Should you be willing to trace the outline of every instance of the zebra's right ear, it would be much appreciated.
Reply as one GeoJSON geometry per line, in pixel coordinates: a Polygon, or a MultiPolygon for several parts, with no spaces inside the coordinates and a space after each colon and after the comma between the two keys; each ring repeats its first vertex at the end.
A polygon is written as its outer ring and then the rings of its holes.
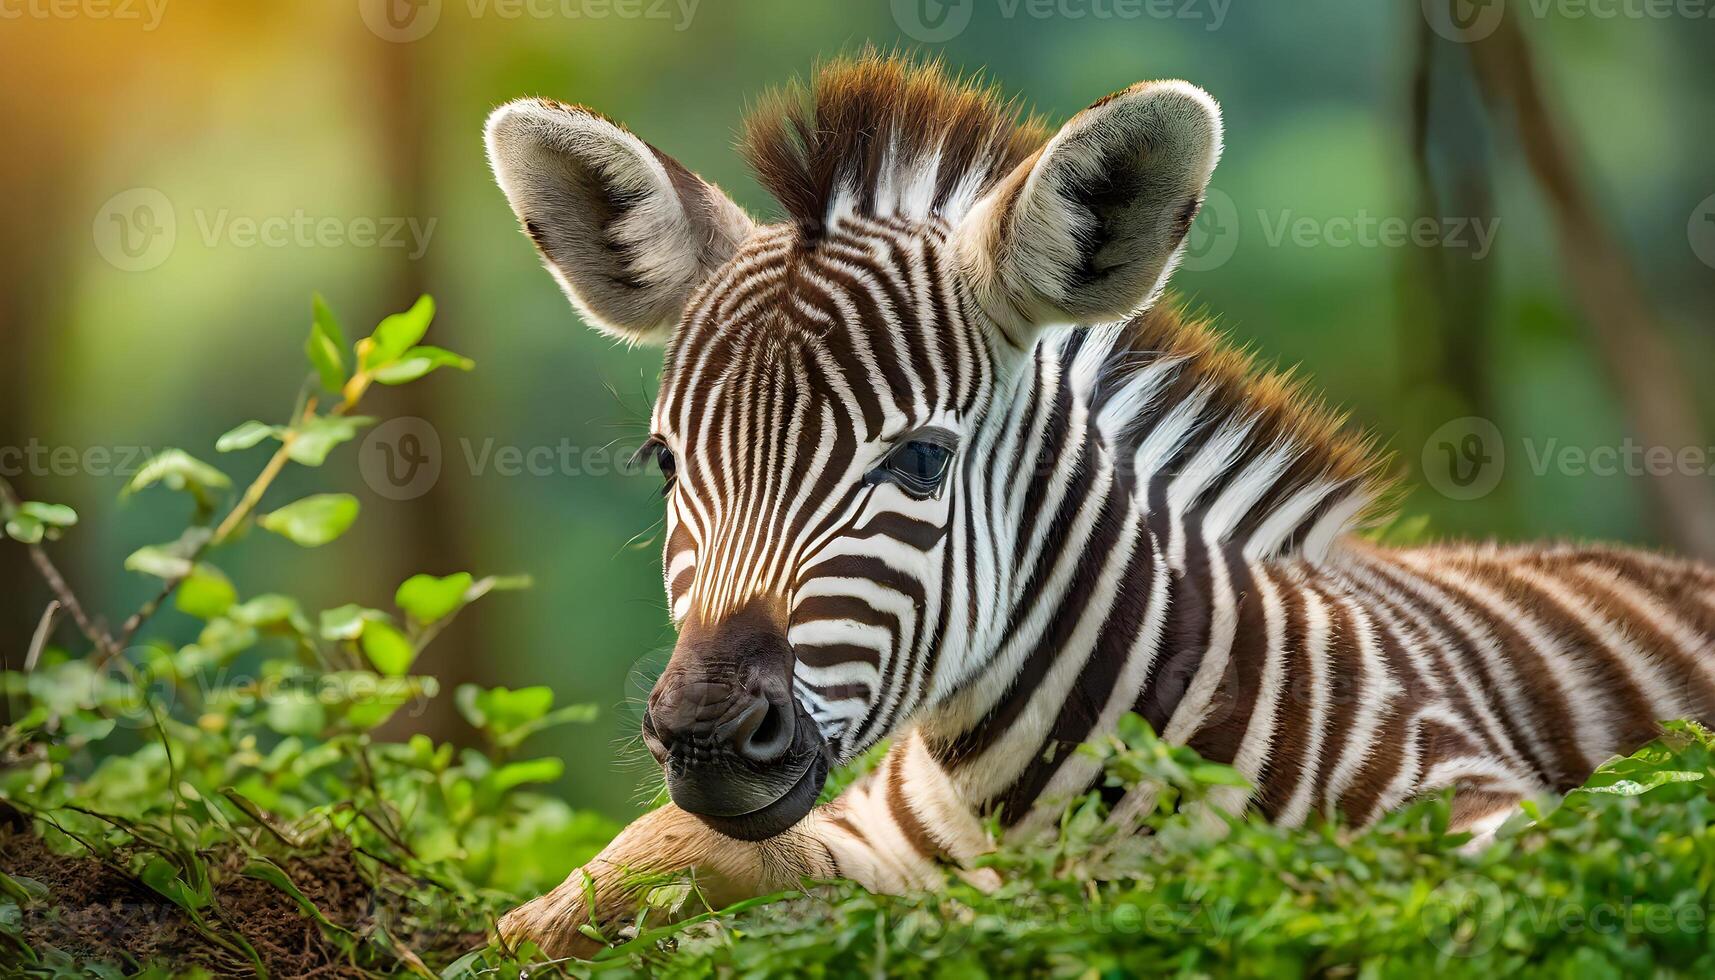
{"type": "Polygon", "coordinates": [[[962,269],[979,303],[1014,347],[1029,348],[1039,328],[1059,324],[1083,324],[1119,319],[1148,307],[1158,296],[1176,262],[1222,148],[1222,125],[1217,103],[1200,89],[1183,81],[1143,82],[1103,99],[1073,117],[1046,144],[979,200],[955,230],[955,242],[962,269]]]}
{"type": "Polygon", "coordinates": [[[753,227],[751,219],[722,192],[620,126],[587,109],[546,100],[524,99],[500,107],[489,118],[486,128],[487,154],[499,185],[560,286],[591,325],[606,334],[635,343],[663,343],[670,337],[693,290],[734,253],[753,227]]]}

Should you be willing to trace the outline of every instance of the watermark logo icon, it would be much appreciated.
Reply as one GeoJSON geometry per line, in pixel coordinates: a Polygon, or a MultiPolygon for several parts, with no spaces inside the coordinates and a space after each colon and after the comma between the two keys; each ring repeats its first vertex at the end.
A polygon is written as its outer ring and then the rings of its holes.
{"type": "Polygon", "coordinates": [[[1694,211],[1688,223],[1687,233],[1692,250],[1702,262],[1711,268],[1715,268],[1715,193],[1701,201],[1694,211]]]}
{"type": "Polygon", "coordinates": [[[1192,272],[1209,271],[1223,266],[1236,252],[1240,235],[1240,216],[1236,205],[1231,196],[1218,189],[1210,188],[1206,191],[1203,203],[1190,228],[1182,254],[1180,268],[1192,272]]]}
{"type": "Polygon", "coordinates": [[[94,243],[99,254],[110,264],[121,271],[136,272],[151,270],[163,264],[172,253],[177,239],[177,221],[174,207],[166,195],[157,189],[143,187],[123,191],[108,199],[97,212],[92,228],[94,243]]]}
{"type": "Polygon", "coordinates": [[[1428,439],[1422,451],[1421,464],[1425,479],[1436,491],[1453,500],[1474,500],[1490,494],[1500,482],[1505,468],[1505,449],[1501,433],[1494,423],[1481,417],[1470,416],[1449,421],[1435,430],[1428,439]]]}
{"type": "Polygon", "coordinates": [[[371,32],[384,40],[396,43],[406,43],[419,40],[429,34],[438,23],[442,12],[443,0],[358,0],[361,17],[371,32]]]}
{"type": "Polygon", "coordinates": [[[1422,10],[1429,26],[1439,36],[1456,43],[1470,43],[1480,41],[1492,35],[1499,26],[1505,13],[1504,0],[1422,0],[1422,10]]]}
{"type": "Polygon", "coordinates": [[[890,0],[894,21],[904,33],[919,42],[936,43],[948,41],[962,34],[971,21],[975,0],[890,0]]]}
{"type": "Polygon", "coordinates": [[[1507,911],[1506,897],[1495,882],[1481,875],[1466,873],[1449,879],[1436,888],[1426,900],[1420,918],[1431,944],[1444,955],[1463,958],[1480,956],[1493,950],[1500,940],[1507,911]]]}
{"type": "Polygon", "coordinates": [[[439,435],[432,425],[420,417],[408,416],[389,420],[373,429],[359,448],[359,469],[367,485],[380,496],[395,501],[415,499],[427,493],[438,481],[442,468],[442,449],[439,435]]]}

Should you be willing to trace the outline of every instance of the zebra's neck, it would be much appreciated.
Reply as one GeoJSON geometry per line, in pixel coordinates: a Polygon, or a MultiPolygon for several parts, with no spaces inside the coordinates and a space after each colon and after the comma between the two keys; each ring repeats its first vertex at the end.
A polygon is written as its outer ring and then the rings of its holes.
{"type": "Polygon", "coordinates": [[[1223,350],[1203,328],[1163,312],[1125,323],[1069,331],[1036,346],[979,442],[967,550],[993,569],[1000,599],[991,618],[972,629],[964,676],[930,710],[924,725],[942,757],[983,785],[968,787],[973,797],[1012,807],[1080,778],[1068,768],[1033,764],[1045,745],[1074,745],[1137,709],[1163,729],[1185,699],[1211,696],[1192,683],[1207,649],[1228,647],[1242,597],[1233,587],[1249,562],[1320,561],[1373,500],[1380,487],[1364,443],[1338,435],[1338,420],[1313,406],[1280,376],[1252,373],[1248,360],[1223,350]]]}
{"type": "Polygon", "coordinates": [[[1233,545],[1252,561],[1301,556],[1314,563],[1382,497],[1386,485],[1368,439],[1345,431],[1343,418],[1328,411],[1286,374],[1258,370],[1247,355],[1224,346],[1204,324],[1185,320],[1169,306],[1160,306],[1133,321],[1076,330],[1046,344],[1042,354],[1059,364],[1060,385],[1086,406],[1098,440],[1110,455],[1120,478],[1146,505],[1152,524],[1165,532],[1172,565],[1180,568],[1186,536],[1197,535],[1211,544],[1233,545]]]}

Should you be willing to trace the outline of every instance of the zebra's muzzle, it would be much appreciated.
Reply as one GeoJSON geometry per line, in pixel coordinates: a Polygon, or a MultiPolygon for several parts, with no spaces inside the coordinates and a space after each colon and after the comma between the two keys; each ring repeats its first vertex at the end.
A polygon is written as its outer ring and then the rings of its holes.
{"type": "MultiPolygon", "coordinates": [[[[801,820],[814,805],[829,771],[828,751],[817,727],[794,698],[788,695],[785,710],[791,712],[789,724],[773,721],[759,729],[769,750],[760,754],[754,750],[759,741],[754,702],[722,712],[724,723],[715,725],[704,735],[679,735],[666,745],[663,761],[670,796],[679,807],[695,815],[717,832],[749,842],[775,836],[801,820]],[[789,730],[789,742],[782,739],[782,728],[789,730]]],[[[662,744],[653,713],[645,720],[646,743],[662,744]]]]}
{"type": "Polygon", "coordinates": [[[816,801],[829,770],[829,752],[822,733],[792,691],[793,652],[778,624],[754,608],[712,624],[698,624],[682,632],[679,648],[651,694],[641,729],[645,743],[663,767],[672,801],[722,834],[746,840],[760,840],[783,832],[807,814],[816,801]]]}

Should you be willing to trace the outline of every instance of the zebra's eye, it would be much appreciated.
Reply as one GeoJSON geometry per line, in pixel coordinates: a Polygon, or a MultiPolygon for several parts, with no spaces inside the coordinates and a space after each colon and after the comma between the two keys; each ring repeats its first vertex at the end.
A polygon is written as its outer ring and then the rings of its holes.
{"type": "Polygon", "coordinates": [[[662,493],[663,498],[671,493],[676,477],[676,459],[661,437],[652,437],[640,447],[630,463],[635,467],[648,458],[653,458],[662,475],[664,482],[662,493]]]}
{"type": "Polygon", "coordinates": [[[676,461],[674,455],[666,445],[657,443],[655,450],[655,458],[664,480],[662,495],[666,496],[671,492],[676,478],[676,461]]]}
{"type": "Polygon", "coordinates": [[[952,448],[938,441],[919,439],[901,444],[886,457],[878,468],[870,473],[866,481],[872,484],[890,482],[897,485],[909,495],[919,499],[928,499],[938,493],[949,471],[953,453],[952,448]]]}

